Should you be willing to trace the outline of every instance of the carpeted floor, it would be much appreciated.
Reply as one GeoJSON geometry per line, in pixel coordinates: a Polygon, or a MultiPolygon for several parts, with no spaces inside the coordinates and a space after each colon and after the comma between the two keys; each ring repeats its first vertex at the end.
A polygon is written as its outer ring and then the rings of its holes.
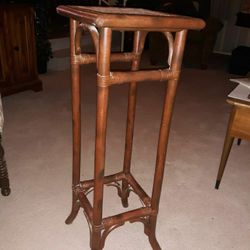
{"type": "MultiPolygon", "coordinates": [[[[229,75],[222,71],[210,70],[184,69],[178,90],[173,120],[157,227],[157,237],[163,250],[250,250],[250,167],[250,144],[244,140],[240,147],[234,144],[219,191],[214,189],[215,180],[218,168],[230,107],[225,101],[227,95],[235,85],[228,82],[229,75]]],[[[5,97],[3,101],[5,116],[4,143],[12,191],[10,197],[0,197],[0,250],[89,250],[89,230],[82,211],[71,225],[63,224],[71,209],[71,115],[69,70],[58,72],[51,72],[41,76],[45,90],[38,93],[29,91],[5,97]]],[[[133,172],[147,192],[151,193],[152,176],[155,160],[156,147],[164,90],[164,83],[139,83],[133,160],[133,172]]],[[[123,157],[127,94],[127,85],[111,87],[107,145],[106,174],[121,170],[123,157]]],[[[82,176],[91,178],[93,170],[94,131],[95,121],[95,79],[94,66],[85,66],[82,71],[83,81],[82,89],[83,95],[82,116],[83,136],[83,169],[82,176]]],[[[151,249],[141,223],[127,224],[108,235],[105,250],[147,250],[151,249]]],[[[105,199],[104,216],[120,211],[121,205],[114,189],[110,187],[105,190],[105,199]]],[[[131,198],[132,207],[141,206],[132,193],[131,198]]]]}

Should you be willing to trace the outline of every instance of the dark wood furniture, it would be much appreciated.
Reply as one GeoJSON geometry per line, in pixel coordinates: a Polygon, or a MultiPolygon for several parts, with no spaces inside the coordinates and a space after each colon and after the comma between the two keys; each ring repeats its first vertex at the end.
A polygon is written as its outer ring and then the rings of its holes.
{"type": "Polygon", "coordinates": [[[42,82],[39,80],[37,72],[37,65],[35,41],[34,24],[34,12],[32,7],[24,5],[0,5],[0,91],[2,95],[8,95],[17,92],[29,89],[36,91],[42,90],[42,82]]]}
{"type": "Polygon", "coordinates": [[[74,220],[80,208],[83,208],[91,229],[90,245],[92,250],[103,249],[106,237],[111,231],[127,222],[142,222],[145,227],[145,232],[154,250],[161,249],[155,236],[156,224],[163,178],[170,123],[176,89],[180,73],[187,29],[200,29],[204,27],[203,20],[147,11],[142,9],[93,7],[59,6],[57,12],[70,18],[70,26],[72,97],[73,125],[73,198],[72,211],[66,221],[67,225],[74,220]],[[148,80],[166,81],[167,86],[160,130],[156,164],[152,193],[151,197],[144,191],[131,172],[131,160],[135,113],[137,82],[148,80]],[[80,104],[81,100],[80,93],[80,65],[97,62],[97,104],[95,154],[94,179],[81,181],[80,177],[81,133],[80,104]],[[105,177],[105,152],[109,88],[116,84],[130,83],[128,102],[127,127],[126,134],[125,153],[123,171],[105,177]],[[149,31],[159,31],[163,32],[169,45],[169,55],[168,60],[171,68],[148,70],[138,70],[146,36],[149,31]],[[142,207],[109,217],[103,218],[102,212],[103,208],[103,191],[106,184],[116,186],[124,208],[128,206],[128,199],[131,189],[135,192],[143,203],[142,207]],[[129,30],[134,32],[134,50],[130,53],[123,53],[111,54],[112,30],[129,30]],[[83,30],[88,30],[91,34],[95,44],[96,54],[86,54],[82,53],[80,45],[81,34],[83,30]],[[131,71],[123,72],[110,72],[110,64],[114,61],[123,61],[132,62],[131,71]],[[93,206],[86,195],[93,189],[93,206]],[[171,32],[175,33],[174,37],[171,32]]]}
{"type": "Polygon", "coordinates": [[[231,149],[233,143],[235,138],[250,140],[250,97],[249,92],[250,94],[250,89],[246,88],[246,91],[241,91],[240,87],[241,88],[245,88],[240,85],[229,95],[229,97],[226,101],[232,105],[231,114],[229,120],[228,126],[225,138],[224,145],[216,181],[215,188],[219,189],[221,181],[225,168],[231,149]],[[236,96],[233,94],[236,93],[236,96]]]}

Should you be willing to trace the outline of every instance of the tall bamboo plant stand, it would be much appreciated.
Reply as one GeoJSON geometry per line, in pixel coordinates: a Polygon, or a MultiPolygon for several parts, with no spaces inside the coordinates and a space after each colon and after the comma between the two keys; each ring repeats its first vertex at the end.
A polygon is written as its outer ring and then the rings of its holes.
{"type": "Polygon", "coordinates": [[[138,221],[144,223],[145,233],[148,237],[153,250],[161,249],[155,235],[158,210],[163,178],[170,124],[176,90],[180,73],[186,36],[188,29],[201,29],[205,26],[203,20],[186,17],[172,15],[140,9],[103,7],[59,6],[56,12],[70,18],[71,75],[72,89],[73,135],[73,197],[72,210],[66,221],[67,225],[72,223],[81,207],[82,207],[90,226],[91,237],[90,246],[92,250],[98,250],[103,249],[107,235],[114,229],[123,225],[126,221],[133,222],[138,221]],[[131,160],[136,101],[137,82],[150,80],[157,81],[166,81],[167,86],[160,129],[156,163],[152,192],[151,197],[146,193],[131,173],[131,160]],[[97,102],[96,125],[94,179],[80,181],[81,130],[80,107],[81,98],[80,93],[80,64],[97,63],[97,102]],[[107,116],[109,91],[110,86],[129,82],[129,90],[126,137],[124,163],[123,170],[113,175],[105,176],[105,159],[107,116]],[[138,70],[146,36],[151,31],[163,32],[169,45],[169,52],[168,59],[169,67],[165,69],[138,70]],[[103,218],[103,196],[104,184],[115,184],[124,207],[128,207],[128,197],[131,189],[138,195],[143,204],[142,207],[112,216],[103,218]],[[134,31],[134,47],[132,53],[111,53],[112,30],[126,31],[124,30],[134,31]],[[83,30],[90,31],[95,47],[96,54],[86,54],[81,51],[80,41],[83,30]],[[131,72],[110,72],[110,63],[115,61],[132,62],[131,72]],[[93,206],[86,195],[93,189],[93,206]]]}

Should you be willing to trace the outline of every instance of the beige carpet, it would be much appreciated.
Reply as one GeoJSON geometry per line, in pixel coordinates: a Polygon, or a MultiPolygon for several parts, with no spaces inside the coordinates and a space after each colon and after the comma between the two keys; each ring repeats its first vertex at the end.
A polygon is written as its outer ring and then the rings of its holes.
{"type": "MultiPolygon", "coordinates": [[[[250,250],[250,244],[250,143],[243,141],[241,147],[234,144],[220,189],[216,191],[214,188],[230,107],[225,101],[227,94],[236,86],[228,82],[229,75],[221,71],[209,70],[203,71],[192,69],[184,69],[177,96],[172,126],[157,228],[157,237],[163,250],[250,250]]],[[[4,142],[12,192],[9,197],[0,197],[0,250],[89,250],[89,228],[81,211],[72,225],[63,224],[71,209],[71,123],[69,71],[51,72],[41,76],[44,86],[44,91],[37,93],[28,91],[7,97],[3,100],[5,116],[4,142]]],[[[152,174],[155,161],[155,153],[164,89],[164,83],[140,83],[139,88],[133,159],[133,171],[147,192],[151,193],[152,174]]],[[[108,127],[106,174],[121,170],[123,156],[127,93],[127,86],[112,87],[110,94],[110,103],[108,127]]],[[[92,177],[93,163],[95,112],[95,83],[94,66],[85,66],[82,73],[83,77],[83,123],[83,176],[92,177]]],[[[147,250],[151,249],[141,223],[127,224],[108,235],[105,250],[147,250]]],[[[121,210],[121,205],[114,189],[110,187],[105,190],[105,216],[121,210]]],[[[133,207],[141,204],[131,195],[133,207]]]]}

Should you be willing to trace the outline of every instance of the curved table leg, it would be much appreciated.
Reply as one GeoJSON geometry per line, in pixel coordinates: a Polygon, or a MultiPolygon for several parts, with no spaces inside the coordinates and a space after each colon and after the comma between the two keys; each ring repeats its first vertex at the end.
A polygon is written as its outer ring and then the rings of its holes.
{"type": "Polygon", "coordinates": [[[73,192],[72,207],[70,215],[69,215],[65,221],[66,224],[71,224],[74,220],[76,217],[80,209],[80,204],[78,200],[78,199],[74,193],[74,190],[73,192]]]}
{"type": "Polygon", "coordinates": [[[156,237],[156,228],[157,216],[150,216],[150,217],[147,224],[145,224],[144,231],[144,232],[148,237],[150,243],[153,250],[161,250],[161,248],[158,241],[156,237]]]}

